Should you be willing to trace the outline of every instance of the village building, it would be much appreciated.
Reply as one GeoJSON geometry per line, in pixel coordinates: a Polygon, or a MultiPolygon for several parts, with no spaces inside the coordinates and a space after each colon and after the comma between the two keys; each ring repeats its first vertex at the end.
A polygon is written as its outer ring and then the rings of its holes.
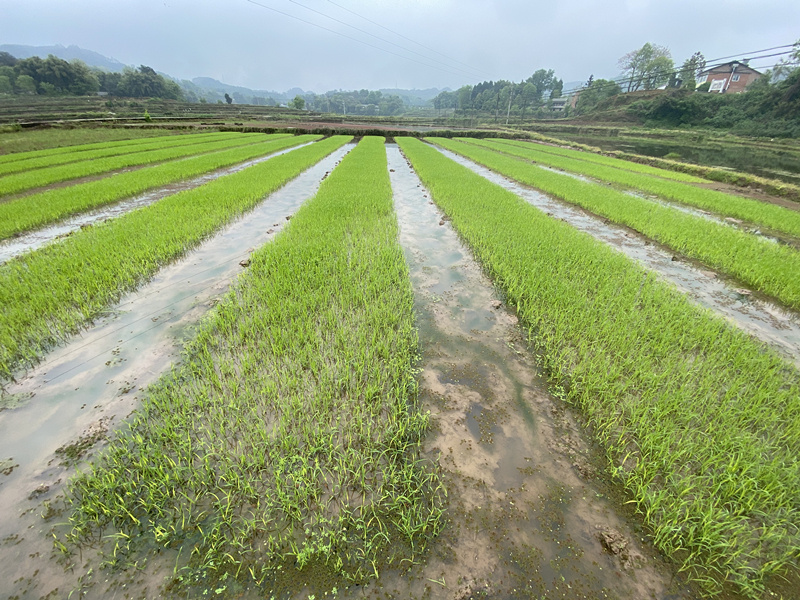
{"type": "Polygon", "coordinates": [[[746,87],[762,76],[762,74],[754,69],[749,67],[746,60],[744,61],[732,61],[706,70],[699,73],[697,81],[697,86],[707,81],[710,81],[709,92],[726,93],[739,93],[745,90],[746,87]]]}

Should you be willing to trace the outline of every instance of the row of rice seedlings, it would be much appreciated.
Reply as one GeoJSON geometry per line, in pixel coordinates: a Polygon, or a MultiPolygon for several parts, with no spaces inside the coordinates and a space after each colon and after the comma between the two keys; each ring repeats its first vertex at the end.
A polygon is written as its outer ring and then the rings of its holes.
{"type": "Polygon", "coordinates": [[[206,134],[189,134],[185,135],[151,138],[146,138],[144,142],[137,140],[137,144],[117,144],[111,147],[30,158],[11,162],[0,163],[0,176],[2,176],[33,169],[55,166],[72,162],[87,160],[170,147],[177,147],[211,141],[235,138],[241,134],[234,132],[225,133],[215,132],[206,134]]]}
{"type": "Polygon", "coordinates": [[[0,240],[8,239],[18,234],[33,230],[86,211],[166,185],[202,175],[215,170],[234,165],[297,145],[320,139],[319,135],[286,136],[282,135],[268,135],[259,143],[204,154],[116,175],[112,178],[105,178],[62,188],[53,189],[23,197],[0,204],[0,240]]]}
{"type": "Polygon", "coordinates": [[[103,223],[79,231],[60,243],[44,247],[11,260],[0,266],[0,363],[0,379],[12,379],[15,369],[36,363],[43,352],[78,331],[124,294],[153,276],[161,266],[182,256],[229,221],[253,207],[269,194],[348,141],[349,136],[336,136],[252,166],[199,187],[169,196],[156,203],[103,223]]]}
{"type": "MultiPolygon", "coordinates": [[[[530,145],[523,147],[507,144],[499,141],[475,142],[490,148],[540,163],[607,182],[611,182],[629,189],[655,195],[667,200],[711,211],[721,216],[732,217],[800,237],[800,212],[776,205],[713,190],[697,187],[684,183],[669,181],[643,174],[630,173],[620,166],[597,165],[571,157],[555,156],[549,152],[530,145]]],[[[607,159],[628,164],[634,164],[615,159],[607,159]]]]}
{"type": "MultiPolygon", "coordinates": [[[[417,404],[414,364],[417,340],[413,314],[413,294],[394,216],[383,138],[365,138],[338,166],[280,235],[252,255],[251,265],[188,345],[183,364],[148,390],[139,410],[90,469],[71,483],[68,498],[72,508],[70,540],[78,545],[99,536],[191,550],[193,574],[182,576],[211,586],[231,575],[269,583],[283,566],[323,564],[353,582],[379,575],[382,565],[412,562],[442,526],[444,488],[438,474],[419,455],[428,420],[417,404]]],[[[123,562],[128,558],[117,553],[114,559],[123,562]]]]}
{"type": "Polygon", "coordinates": [[[2,134],[3,145],[0,149],[0,164],[42,156],[54,155],[65,152],[77,152],[111,146],[115,144],[122,145],[141,142],[146,143],[160,137],[167,137],[173,134],[171,130],[152,129],[79,128],[77,129],[52,129],[30,130],[2,134]],[[16,150],[20,148],[31,147],[46,146],[38,150],[16,150]]]}
{"type": "Polygon", "coordinates": [[[491,150],[475,144],[441,138],[428,138],[438,145],[476,161],[495,171],[556,197],[631,228],[677,252],[698,260],[712,268],[737,279],[746,285],[773,297],[795,309],[800,308],[800,254],[794,249],[728,226],[604,186],[578,180],[572,177],[535,166],[524,160],[491,150]]]}
{"type": "Polygon", "coordinates": [[[608,166],[623,170],[652,175],[662,178],[693,183],[708,183],[708,180],[686,173],[669,170],[633,162],[610,156],[579,150],[571,149],[556,145],[500,138],[495,138],[491,140],[524,149],[530,149],[556,155],[608,166]]]}
{"type": "Polygon", "coordinates": [[[202,142],[185,147],[166,148],[142,152],[137,152],[95,160],[88,160],[13,174],[0,178],[0,196],[7,195],[55,183],[92,175],[97,175],[129,167],[151,164],[218,150],[255,143],[263,139],[263,134],[248,133],[229,139],[202,142]]]}
{"type": "Polygon", "coordinates": [[[582,409],[596,438],[606,450],[610,473],[626,490],[652,534],[653,542],[713,595],[726,585],[736,586],[742,593],[757,597],[772,577],[797,568],[800,538],[800,374],[767,347],[740,332],[709,311],[693,304],[683,295],[623,255],[528,204],[524,200],[450,160],[430,146],[411,138],[396,138],[434,198],[520,316],[535,352],[558,394],[582,409]]]}

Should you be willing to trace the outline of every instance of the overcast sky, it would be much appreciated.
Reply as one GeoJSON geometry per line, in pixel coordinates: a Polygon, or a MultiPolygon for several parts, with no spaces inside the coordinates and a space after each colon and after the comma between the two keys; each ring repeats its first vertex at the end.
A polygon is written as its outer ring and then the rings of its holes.
{"type": "MultiPolygon", "coordinates": [[[[144,64],[179,78],[212,77],[229,84],[278,91],[296,87],[320,93],[331,89],[456,87],[493,79],[523,80],[540,68],[552,69],[566,82],[618,76],[618,58],[649,41],[669,48],[677,64],[698,50],[711,59],[736,55],[743,58],[754,51],[795,42],[800,36],[800,0],[424,0],[0,0],[0,44],[76,45],[133,65],[144,64]],[[339,20],[333,21],[304,6],[339,20]]],[[[773,65],[775,57],[753,61],[755,67],[773,65]]]]}

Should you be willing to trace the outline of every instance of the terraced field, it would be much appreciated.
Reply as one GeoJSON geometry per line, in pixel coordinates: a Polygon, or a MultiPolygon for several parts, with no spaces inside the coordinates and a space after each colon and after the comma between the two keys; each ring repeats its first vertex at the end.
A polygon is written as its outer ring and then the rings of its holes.
{"type": "MultiPolygon", "coordinates": [[[[0,156],[0,189],[9,195],[61,181],[58,187],[0,201],[0,241],[127,198],[216,171],[219,176],[21,254],[0,265],[0,459],[6,479],[0,499],[14,510],[0,524],[2,568],[11,595],[28,598],[69,591],[98,599],[123,584],[139,596],[304,597],[639,597],[785,597],[798,581],[800,502],[800,342],[774,348],[772,339],[710,310],[645,266],[481,175],[468,159],[608,226],[642,246],[659,246],[736,290],[750,313],[765,310],[789,331],[800,325],[800,255],[790,239],[797,234],[797,211],[705,189],[696,177],[527,142],[397,138],[399,149],[374,136],[349,145],[350,137],[212,134],[115,141],[0,156]],[[139,335],[171,326],[141,298],[167,290],[160,278],[181,267],[313,172],[316,182],[286,218],[270,213],[266,242],[232,249],[244,272],[212,294],[207,306],[180,310],[191,327],[173,342],[179,355],[122,376],[121,346],[138,342],[136,354],[167,356],[139,335]],[[38,430],[36,415],[84,402],[81,409],[38,430]],[[729,216],[788,237],[771,241],[751,229],[719,222],[729,216]],[[133,306],[130,322],[148,322],[142,332],[113,322],[133,306]],[[113,406],[124,401],[132,413],[113,428],[113,406]],[[43,558],[53,541],[67,569],[43,558]],[[712,211],[718,221],[679,209],[678,204],[712,211]],[[111,395],[80,391],[114,383],[111,395]],[[342,156],[320,175],[313,165],[342,156]],[[488,306],[472,306],[470,292],[488,306]]],[[[190,284],[179,269],[172,288],[190,284]]]]}

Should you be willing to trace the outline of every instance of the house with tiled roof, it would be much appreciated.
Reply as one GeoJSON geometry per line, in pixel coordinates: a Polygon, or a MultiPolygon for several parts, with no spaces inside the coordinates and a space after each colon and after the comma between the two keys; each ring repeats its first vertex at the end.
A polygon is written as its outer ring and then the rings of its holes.
{"type": "Polygon", "coordinates": [[[699,73],[697,81],[697,86],[707,81],[710,81],[709,92],[726,93],[738,93],[744,91],[746,87],[762,76],[760,72],[748,66],[747,61],[739,61],[735,60],[705,70],[699,73]]]}

